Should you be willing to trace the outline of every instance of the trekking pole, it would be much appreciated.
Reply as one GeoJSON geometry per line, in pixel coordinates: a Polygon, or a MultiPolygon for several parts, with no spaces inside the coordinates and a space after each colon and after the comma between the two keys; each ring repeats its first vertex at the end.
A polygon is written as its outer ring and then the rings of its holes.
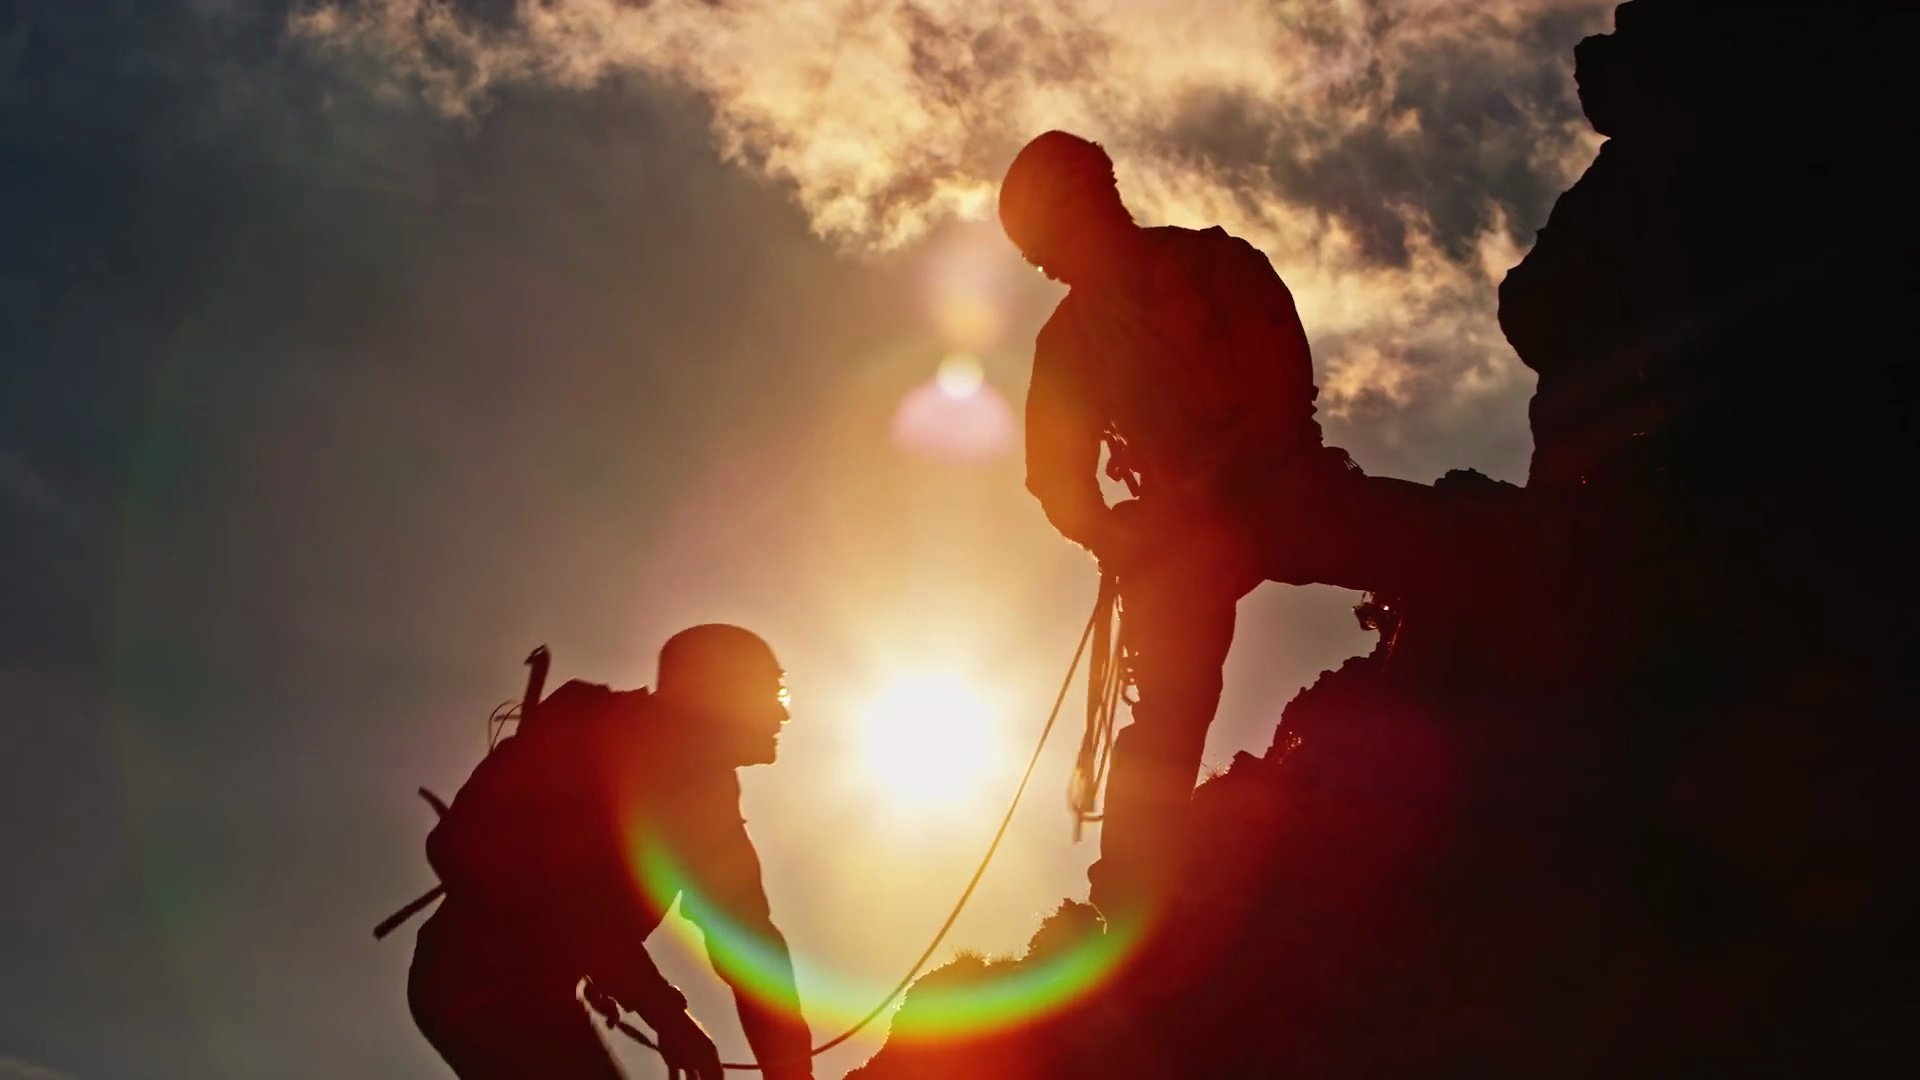
{"type": "MultiPolygon", "coordinates": [[[[438,884],[389,916],[375,927],[373,933],[376,940],[383,939],[445,893],[445,884],[438,884]]],[[[437,817],[443,818],[448,811],[447,804],[427,788],[421,786],[417,793],[435,810],[437,817]]]]}

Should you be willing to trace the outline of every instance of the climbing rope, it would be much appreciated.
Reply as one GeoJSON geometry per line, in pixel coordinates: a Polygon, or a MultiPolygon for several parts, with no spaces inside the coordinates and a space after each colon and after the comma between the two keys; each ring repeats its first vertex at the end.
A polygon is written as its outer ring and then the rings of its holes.
{"type": "MultiPolygon", "coordinates": [[[[1104,569],[1093,616],[1094,646],[1089,668],[1085,728],[1069,787],[1069,809],[1073,816],[1073,838],[1076,843],[1082,839],[1084,825],[1105,819],[1097,799],[1104,785],[1115,740],[1119,704],[1133,682],[1128,653],[1118,627],[1122,607],[1117,575],[1104,569]]],[[[1100,435],[1107,448],[1106,476],[1123,485],[1136,500],[1142,493],[1141,475],[1133,466],[1128,443],[1111,425],[1100,435]]]]}
{"type": "Polygon", "coordinates": [[[1127,654],[1118,627],[1121,604],[1117,579],[1111,572],[1103,573],[1094,613],[1093,650],[1089,666],[1085,726],[1069,788],[1069,808],[1074,817],[1073,838],[1078,843],[1086,824],[1104,820],[1098,801],[1106,776],[1114,743],[1119,703],[1131,679],[1127,654]]]}
{"type": "MultiPolygon", "coordinates": [[[[944,940],[976,890],[1004,838],[1038,764],[1042,752],[1053,729],[1090,640],[1099,632],[1102,642],[1108,641],[1117,595],[1110,575],[1103,577],[1100,593],[1035,747],[1012,799],[977,868],[946,918],[908,971],[869,1012],[841,1033],[811,1049],[806,1057],[810,1060],[846,1042],[873,1021],[913,982],[944,940]]],[[[659,1045],[631,1023],[616,1017],[609,1017],[608,1027],[659,1053],[659,1045]]],[[[1093,666],[1105,670],[1101,681],[1110,681],[1117,666],[1096,651],[1093,666]]],[[[759,1063],[722,1062],[722,1068],[731,1071],[762,1071],[770,1066],[759,1063]]],[[[794,1064],[798,1062],[778,1062],[774,1065],[794,1064]]],[[[1100,766],[1104,772],[1104,754],[1100,766]]],[[[1083,756],[1087,740],[1083,739],[1083,756]]]]}

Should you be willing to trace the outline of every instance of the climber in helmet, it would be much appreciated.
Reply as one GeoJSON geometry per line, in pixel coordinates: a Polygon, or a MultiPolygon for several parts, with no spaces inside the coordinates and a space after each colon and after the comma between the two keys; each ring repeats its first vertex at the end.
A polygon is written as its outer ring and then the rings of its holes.
{"type": "Polygon", "coordinates": [[[1004,230],[1030,263],[1070,288],[1038,335],[1026,411],[1027,485],[1060,533],[1090,550],[1121,584],[1123,640],[1133,655],[1137,703],[1115,746],[1106,795],[1100,859],[1089,872],[1092,901],[1112,920],[1150,915],[1176,873],[1179,835],[1220,691],[1239,598],[1264,579],[1375,588],[1367,569],[1351,566],[1336,508],[1366,481],[1343,451],[1322,446],[1310,347],[1290,293],[1260,250],[1216,227],[1199,230],[1138,225],[1121,200],[1111,159],[1098,143],[1052,130],[1033,139],[1019,152],[1003,180],[998,207],[1004,230]],[[1098,480],[1103,443],[1137,482],[1137,497],[1108,506],[1098,480]]]}
{"type": "Polygon", "coordinates": [[[653,1029],[669,1069],[702,1080],[721,1077],[716,1046],[648,956],[644,943],[674,900],[703,932],[715,971],[732,987],[742,1026],[766,1077],[810,1078],[810,1034],[801,1014],[786,941],[771,920],[756,852],[741,819],[737,767],[773,763],[788,711],[782,668],[763,639],[739,627],[715,624],[692,627],[671,637],[661,650],[655,689],[623,692],[575,680],[557,689],[481,762],[428,839],[428,858],[447,890],[441,906],[420,931],[408,986],[410,1007],[421,1030],[460,1078],[619,1077],[578,994],[610,1017],[631,1010],[653,1029]]]}

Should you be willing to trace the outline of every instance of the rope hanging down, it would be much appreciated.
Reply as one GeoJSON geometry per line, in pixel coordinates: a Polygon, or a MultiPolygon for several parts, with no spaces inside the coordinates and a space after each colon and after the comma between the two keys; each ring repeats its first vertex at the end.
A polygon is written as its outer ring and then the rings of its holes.
{"type": "MultiPolygon", "coordinates": [[[[808,1051],[809,1060],[844,1043],[872,1022],[910,985],[947,936],[983,878],[1000,845],[1038,765],[1043,750],[1054,727],[1090,639],[1105,627],[1100,639],[1107,641],[1117,595],[1110,576],[1104,576],[1093,614],[1088,621],[1040,736],[1010,803],[982,859],[945,920],[910,969],[872,1009],[846,1030],[808,1051]]],[[[609,1017],[607,1026],[658,1052],[658,1044],[626,1020],[609,1017]]],[[[759,1063],[722,1062],[722,1068],[731,1071],[760,1071],[770,1066],[759,1063]]],[[[1105,671],[1109,680],[1116,665],[1104,660],[1096,650],[1092,668],[1105,671]]],[[[1076,772],[1076,793],[1080,790],[1076,772]]],[[[781,1066],[794,1062],[775,1062],[781,1066]]]]}
{"type": "Polygon", "coordinates": [[[1069,788],[1069,806],[1074,818],[1073,838],[1077,843],[1082,837],[1085,824],[1104,820],[1097,800],[1104,785],[1114,743],[1119,703],[1132,678],[1118,624],[1121,606],[1117,578],[1110,572],[1103,574],[1093,617],[1093,649],[1089,665],[1085,726],[1069,788]]]}
{"type": "MultiPolygon", "coordinates": [[[[1118,625],[1122,607],[1117,576],[1104,568],[1093,617],[1095,641],[1090,663],[1085,726],[1069,789],[1069,808],[1074,817],[1073,838],[1076,844],[1082,837],[1085,824],[1105,819],[1097,799],[1104,785],[1115,740],[1119,704],[1132,682],[1129,659],[1118,625]]],[[[1110,425],[1100,435],[1107,449],[1106,476],[1124,486],[1136,501],[1142,494],[1142,479],[1133,464],[1127,441],[1110,425]]]]}

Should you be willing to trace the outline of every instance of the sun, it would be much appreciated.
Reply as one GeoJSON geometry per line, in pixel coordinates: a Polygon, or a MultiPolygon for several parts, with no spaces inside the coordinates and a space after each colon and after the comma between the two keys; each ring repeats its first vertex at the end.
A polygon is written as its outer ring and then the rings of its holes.
{"type": "Polygon", "coordinates": [[[862,714],[862,753],[867,774],[899,804],[920,807],[951,806],[979,793],[996,760],[996,730],[992,709],[966,679],[943,673],[912,673],[895,678],[874,699],[862,714]]]}

